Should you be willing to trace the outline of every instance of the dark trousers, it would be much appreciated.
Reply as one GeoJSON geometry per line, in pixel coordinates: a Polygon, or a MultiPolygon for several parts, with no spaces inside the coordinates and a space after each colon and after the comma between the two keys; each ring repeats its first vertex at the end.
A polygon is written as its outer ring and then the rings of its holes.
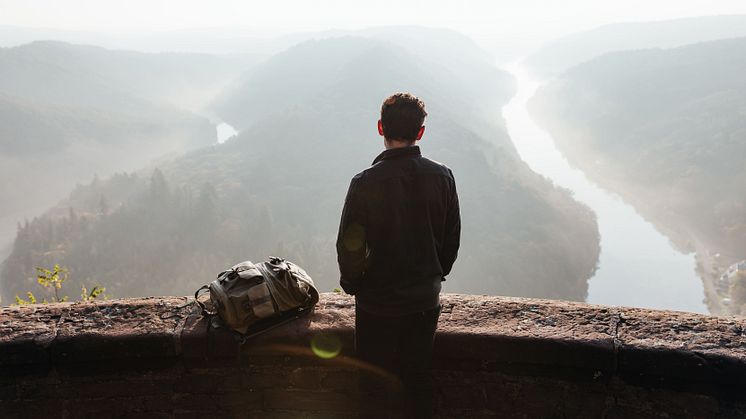
{"type": "Polygon", "coordinates": [[[409,418],[431,418],[434,410],[433,387],[431,369],[434,336],[440,312],[440,306],[430,310],[395,317],[378,315],[356,308],[355,348],[358,359],[377,368],[363,370],[361,374],[361,417],[382,417],[382,410],[409,418]]]}

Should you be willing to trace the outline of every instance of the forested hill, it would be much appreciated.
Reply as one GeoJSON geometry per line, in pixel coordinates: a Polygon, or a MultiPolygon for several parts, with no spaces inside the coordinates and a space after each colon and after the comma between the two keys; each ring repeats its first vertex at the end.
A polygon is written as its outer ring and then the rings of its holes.
{"type": "Polygon", "coordinates": [[[532,111],[551,133],[564,153],[595,180],[620,193],[682,246],[692,249],[704,243],[712,254],[720,253],[735,261],[746,256],[746,197],[744,193],[746,142],[746,37],[698,44],[672,49],[613,53],[576,67],[538,92],[531,104],[532,111]]]}
{"type": "Polygon", "coordinates": [[[417,68],[430,80],[419,82],[435,93],[451,95],[455,98],[466,97],[472,102],[461,103],[450,108],[463,123],[477,109],[480,117],[494,111],[512,95],[512,78],[508,73],[497,71],[490,65],[491,57],[467,37],[449,30],[412,27],[384,27],[351,32],[355,35],[338,36],[333,43],[320,40],[309,40],[306,48],[294,48],[292,54],[278,54],[264,65],[248,71],[243,77],[244,83],[225,91],[213,104],[213,109],[226,121],[238,129],[243,129],[272,113],[281,112],[295,104],[310,100],[325,88],[331,87],[340,80],[348,84],[366,81],[370,77],[391,80],[404,88],[417,78],[403,74],[410,69],[398,69],[395,61],[375,63],[384,72],[375,74],[365,68],[354,69],[349,67],[364,62],[359,50],[361,36],[377,43],[366,48],[374,53],[396,44],[398,50],[389,54],[401,54],[413,68],[417,68]],[[439,84],[432,79],[444,80],[437,90],[432,85],[439,84]],[[469,63],[479,63],[469,69],[469,63]],[[393,71],[397,78],[390,78],[393,71]]]}
{"type": "Polygon", "coordinates": [[[746,36],[746,15],[726,15],[719,16],[696,17],[662,21],[610,24],[591,30],[565,36],[549,43],[528,57],[526,63],[533,74],[542,79],[558,75],[572,67],[608,52],[652,48],[671,48],[701,42],[746,36]]]}
{"type": "Polygon", "coordinates": [[[237,77],[264,57],[253,55],[219,55],[180,53],[143,53],[134,51],[112,50],[90,45],[78,45],[55,41],[37,41],[12,48],[0,48],[0,91],[6,94],[37,102],[59,105],[87,106],[124,111],[143,106],[145,101],[162,105],[167,104],[179,109],[198,111],[237,77]]]}
{"type": "Polygon", "coordinates": [[[217,93],[252,65],[256,59],[249,56],[220,57],[201,54],[149,54],[48,41],[40,41],[13,48],[0,48],[0,253],[11,239],[17,221],[41,212],[64,197],[77,182],[90,181],[94,174],[109,175],[118,170],[135,170],[160,155],[215,143],[215,129],[209,120],[195,113],[209,103],[217,93]]]}
{"type": "Polygon", "coordinates": [[[225,143],[195,151],[154,171],[150,168],[137,175],[122,175],[75,189],[69,201],[20,229],[13,252],[3,266],[2,281],[6,297],[34,286],[26,279],[36,266],[57,263],[70,267],[73,283],[104,284],[113,295],[186,294],[214,278],[215,273],[243,259],[261,260],[272,254],[286,257],[306,268],[323,291],[337,287],[338,275],[334,245],[342,204],[351,176],[367,167],[384,146],[375,129],[382,99],[394,91],[409,90],[425,99],[429,114],[425,136],[420,145],[425,155],[448,164],[454,170],[461,199],[464,231],[460,256],[445,288],[452,291],[583,299],[598,258],[598,233],[593,213],[531,171],[517,157],[499,116],[499,109],[514,93],[512,78],[493,67],[487,58],[459,53],[472,46],[454,42],[432,50],[452,59],[447,67],[438,63],[441,58],[422,48],[419,54],[385,41],[351,37],[305,42],[275,56],[242,78],[246,84],[224,94],[217,107],[222,116],[243,130],[237,137],[225,143]]]}

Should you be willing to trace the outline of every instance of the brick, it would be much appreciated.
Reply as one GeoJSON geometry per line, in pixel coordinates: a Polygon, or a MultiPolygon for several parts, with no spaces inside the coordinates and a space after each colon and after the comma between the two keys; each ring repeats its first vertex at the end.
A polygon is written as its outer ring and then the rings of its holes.
{"type": "Polygon", "coordinates": [[[321,385],[323,388],[335,390],[354,390],[358,387],[360,376],[359,372],[355,370],[327,370],[321,381],[321,385]]]}
{"type": "Polygon", "coordinates": [[[292,370],[290,374],[290,384],[294,387],[309,389],[317,389],[321,387],[321,384],[326,373],[324,370],[318,367],[299,367],[292,370]]]}
{"type": "Polygon", "coordinates": [[[614,401],[613,397],[604,394],[577,392],[578,393],[566,394],[563,403],[563,411],[564,417],[570,417],[580,419],[594,419],[598,417],[598,412],[604,412],[608,410],[614,401]]]}
{"type": "Polygon", "coordinates": [[[57,417],[64,408],[64,403],[60,400],[46,400],[42,401],[34,400],[19,400],[17,401],[0,403],[0,412],[3,418],[25,418],[48,417],[57,417]]]}
{"type": "Polygon", "coordinates": [[[5,401],[13,401],[17,399],[18,393],[18,386],[15,384],[5,384],[0,386],[0,402],[5,401]]]}
{"type": "Polygon", "coordinates": [[[576,339],[570,346],[565,338],[549,336],[509,336],[454,334],[443,334],[435,348],[435,358],[443,357],[447,359],[457,354],[458,358],[470,361],[476,361],[471,368],[476,369],[500,369],[514,365],[521,367],[535,365],[537,370],[547,373],[557,370],[559,374],[581,370],[593,370],[612,371],[615,366],[615,355],[612,337],[604,340],[576,339]]]}
{"type": "Polygon", "coordinates": [[[255,367],[244,370],[244,371],[241,377],[242,381],[241,386],[245,389],[260,389],[276,387],[282,388],[291,387],[291,381],[290,377],[291,369],[278,366],[279,367],[255,367]]]}
{"type": "Polygon", "coordinates": [[[103,360],[125,360],[155,358],[173,358],[175,354],[174,337],[172,333],[165,331],[145,334],[132,332],[126,334],[100,334],[96,333],[78,334],[58,336],[50,347],[50,352],[53,362],[57,365],[64,363],[90,363],[103,360]]]}
{"type": "Polygon", "coordinates": [[[343,412],[348,411],[356,411],[357,407],[357,402],[347,394],[337,392],[325,391],[268,389],[264,391],[264,405],[265,409],[289,409],[301,411],[343,412]]]}
{"type": "Polygon", "coordinates": [[[358,419],[360,414],[356,413],[342,413],[322,412],[324,413],[309,412],[304,415],[304,419],[358,419]]]}
{"type": "Polygon", "coordinates": [[[485,406],[489,409],[500,411],[507,406],[511,407],[515,404],[520,392],[520,386],[514,383],[506,382],[501,383],[486,383],[482,384],[485,396],[485,406]]]}
{"type": "Polygon", "coordinates": [[[232,371],[216,370],[211,373],[187,373],[179,377],[174,383],[173,390],[178,393],[202,393],[206,394],[240,392],[242,387],[242,379],[240,371],[232,371]]]}
{"type": "Polygon", "coordinates": [[[262,407],[262,395],[260,392],[246,391],[236,393],[224,394],[176,394],[173,398],[173,403],[181,409],[196,411],[211,410],[217,412],[226,412],[228,413],[241,411],[241,409],[257,409],[262,407]]]}
{"type": "Polygon", "coordinates": [[[43,376],[47,374],[52,367],[49,354],[44,347],[40,345],[32,338],[26,338],[13,341],[0,342],[0,383],[15,380],[15,377],[30,376],[43,376]]]}
{"type": "Polygon", "coordinates": [[[169,413],[163,412],[138,412],[137,414],[137,418],[140,419],[171,419],[173,415],[169,413]]]}
{"type": "Polygon", "coordinates": [[[167,369],[175,366],[178,361],[175,352],[174,336],[170,333],[151,333],[143,334],[101,335],[97,334],[71,335],[58,338],[49,349],[52,362],[59,373],[66,375],[110,374],[124,371],[131,372],[137,371],[144,372],[151,370],[167,369]]]}
{"type": "Polygon", "coordinates": [[[144,410],[149,411],[166,411],[170,412],[180,407],[174,403],[172,394],[165,394],[161,395],[149,397],[144,397],[142,400],[144,410]]]}
{"type": "Polygon", "coordinates": [[[105,398],[122,396],[124,395],[132,397],[137,396],[147,396],[157,394],[171,394],[173,391],[173,381],[129,381],[125,380],[107,381],[100,381],[83,382],[73,385],[67,385],[66,383],[56,384],[32,385],[24,384],[21,388],[21,397],[26,398],[44,399],[49,398],[60,398],[65,399],[76,398],[105,398]]]}
{"type": "Polygon", "coordinates": [[[229,329],[225,328],[217,328],[217,329],[210,327],[208,330],[207,336],[208,340],[207,355],[210,360],[220,360],[229,364],[237,362],[240,354],[241,348],[240,342],[238,341],[235,333],[229,329]]]}
{"type": "Polygon", "coordinates": [[[300,353],[283,353],[284,348],[273,350],[263,350],[260,352],[247,352],[243,354],[242,364],[251,367],[272,366],[295,367],[315,366],[324,367],[329,367],[335,364],[326,360],[321,359],[312,354],[311,350],[305,351],[300,351],[300,353]]]}
{"type": "Polygon", "coordinates": [[[202,360],[206,359],[208,354],[207,343],[207,330],[209,326],[207,318],[197,314],[192,314],[187,317],[179,338],[179,348],[183,357],[188,360],[194,360],[198,363],[202,360]]]}
{"type": "Polygon", "coordinates": [[[269,411],[253,412],[248,416],[248,419],[359,419],[360,415],[357,413],[329,412],[303,412],[295,410],[273,410],[269,411]]]}
{"type": "Polygon", "coordinates": [[[107,416],[135,416],[135,414],[145,411],[145,405],[142,397],[123,395],[118,396],[90,398],[85,396],[64,400],[67,412],[73,416],[99,418],[107,416]]]}
{"type": "Polygon", "coordinates": [[[442,394],[443,406],[450,408],[467,408],[480,409],[486,407],[486,396],[482,387],[478,387],[450,385],[441,387],[439,392],[442,394]]]}
{"type": "Polygon", "coordinates": [[[208,412],[204,412],[181,409],[174,411],[173,418],[176,419],[200,419],[204,418],[206,419],[210,418],[211,419],[215,417],[215,415],[208,412]]]}
{"type": "Polygon", "coordinates": [[[436,412],[435,418],[440,419],[460,418],[479,419],[511,418],[529,419],[530,418],[518,415],[500,415],[488,410],[480,409],[465,409],[443,408],[436,412]]]}

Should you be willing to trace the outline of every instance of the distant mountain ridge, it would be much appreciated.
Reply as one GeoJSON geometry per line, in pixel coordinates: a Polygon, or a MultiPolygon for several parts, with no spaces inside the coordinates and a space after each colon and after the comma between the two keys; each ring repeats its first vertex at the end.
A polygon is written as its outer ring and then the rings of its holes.
{"type": "Polygon", "coordinates": [[[247,68],[257,63],[261,58],[249,55],[237,55],[223,56],[188,53],[146,53],[122,50],[112,50],[90,45],[78,45],[55,41],[37,41],[12,48],[0,48],[0,61],[3,65],[0,69],[0,91],[6,94],[55,104],[93,106],[116,109],[121,111],[148,105],[143,101],[194,111],[198,111],[247,68]]]}
{"type": "MultiPolygon", "coordinates": [[[[279,255],[295,261],[308,270],[323,291],[337,286],[338,276],[334,246],[341,207],[350,177],[368,166],[383,147],[374,127],[383,97],[397,90],[409,90],[425,99],[429,114],[422,153],[453,167],[461,198],[464,223],[463,247],[446,289],[466,292],[584,299],[598,258],[598,234],[594,213],[532,171],[517,157],[497,111],[515,93],[512,79],[478,54],[459,53],[472,47],[466,44],[443,42],[444,48],[418,54],[392,42],[358,36],[304,42],[276,55],[239,78],[244,82],[224,93],[215,105],[216,113],[241,130],[238,136],[223,144],[200,149],[137,175],[123,175],[77,188],[70,199],[41,218],[21,227],[12,254],[4,264],[1,277],[4,294],[11,295],[32,285],[25,280],[34,265],[55,261],[71,267],[71,275],[88,284],[96,282],[110,286],[114,295],[186,294],[237,260],[279,255]],[[454,59],[442,65],[435,52],[454,59]]],[[[434,44],[439,40],[425,37],[420,42],[434,44]]]]}
{"type": "Polygon", "coordinates": [[[654,48],[669,48],[708,41],[746,36],[746,15],[722,15],[697,17],[658,21],[621,23],[605,25],[595,29],[569,35],[550,42],[529,56],[525,62],[535,77],[545,79],[558,75],[574,66],[609,52],[628,50],[654,48]]]}
{"type": "Polygon", "coordinates": [[[392,41],[403,46],[408,43],[420,47],[425,46],[428,39],[435,39],[444,44],[458,44],[460,48],[467,48],[461,53],[475,53],[483,55],[488,53],[477,46],[466,36],[456,31],[442,28],[399,25],[377,26],[361,29],[344,30],[340,29],[317,31],[296,32],[287,34],[264,35],[245,27],[232,27],[198,28],[161,32],[156,31],[133,34],[116,34],[100,32],[60,30],[0,25],[0,47],[13,47],[37,41],[56,40],[72,44],[95,45],[108,49],[140,51],[150,53],[171,53],[235,55],[252,56],[257,59],[278,53],[305,41],[348,36],[366,37],[392,41]]]}

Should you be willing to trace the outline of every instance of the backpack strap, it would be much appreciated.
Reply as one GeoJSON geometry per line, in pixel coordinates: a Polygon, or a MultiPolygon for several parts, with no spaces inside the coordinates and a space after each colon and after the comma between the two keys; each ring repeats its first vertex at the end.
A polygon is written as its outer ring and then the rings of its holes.
{"type": "Polygon", "coordinates": [[[292,311],[286,313],[280,317],[275,319],[272,319],[270,323],[259,324],[257,330],[243,334],[235,331],[237,340],[238,340],[240,345],[244,344],[250,339],[258,335],[262,334],[291,322],[307,315],[314,311],[314,306],[301,308],[294,312],[292,311]]]}
{"type": "Polygon", "coordinates": [[[198,289],[195,293],[194,297],[196,302],[199,306],[201,310],[201,315],[206,316],[210,314],[215,314],[209,312],[206,307],[205,304],[200,301],[199,298],[202,292],[206,290],[209,291],[209,285],[204,285],[198,289]]]}

